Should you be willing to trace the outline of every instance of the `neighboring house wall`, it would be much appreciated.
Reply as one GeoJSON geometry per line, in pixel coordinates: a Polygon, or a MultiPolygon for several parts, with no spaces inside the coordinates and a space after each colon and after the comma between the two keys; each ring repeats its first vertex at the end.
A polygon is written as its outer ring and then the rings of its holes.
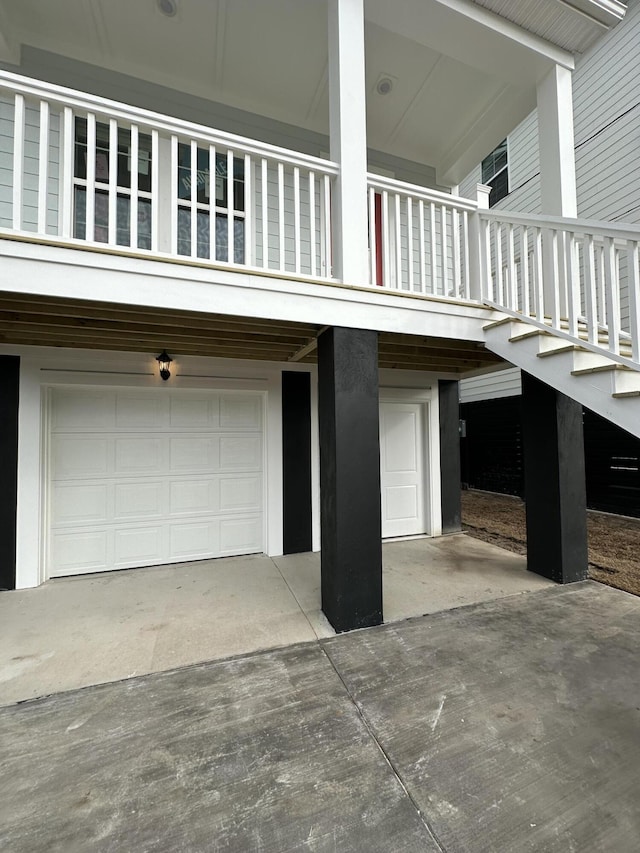
{"type": "MultiPolygon", "coordinates": [[[[640,224],[640,91],[638,87],[640,74],[640,0],[629,0],[627,14],[623,22],[600,40],[595,48],[578,59],[573,80],[575,143],[578,215],[583,218],[640,224]]],[[[537,112],[533,111],[508,137],[509,194],[496,204],[496,208],[535,214],[541,213],[537,112]]],[[[497,374],[465,380],[461,383],[461,401],[465,401],[520,394],[519,370],[512,369],[504,372],[502,381],[497,379],[497,374]]],[[[460,186],[460,195],[474,198],[476,184],[481,182],[481,169],[479,164],[460,186]]],[[[621,301],[624,308],[624,294],[621,301]]]]}

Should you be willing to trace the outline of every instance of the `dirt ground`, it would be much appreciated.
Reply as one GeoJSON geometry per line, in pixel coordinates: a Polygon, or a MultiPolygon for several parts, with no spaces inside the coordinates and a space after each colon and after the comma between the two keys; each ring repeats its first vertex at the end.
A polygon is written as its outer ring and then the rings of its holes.
{"type": "MultiPolygon", "coordinates": [[[[589,578],[640,596],[640,519],[636,519],[588,511],[589,578]]],[[[469,490],[462,492],[462,515],[463,529],[472,536],[520,554],[526,554],[526,533],[524,503],[520,498],[469,490]]]]}

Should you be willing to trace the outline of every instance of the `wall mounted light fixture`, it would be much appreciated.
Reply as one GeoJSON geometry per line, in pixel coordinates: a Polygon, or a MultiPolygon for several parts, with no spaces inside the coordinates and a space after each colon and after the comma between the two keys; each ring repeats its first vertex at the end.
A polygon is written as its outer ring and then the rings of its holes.
{"type": "Polygon", "coordinates": [[[171,374],[170,371],[169,366],[172,361],[172,359],[167,353],[165,348],[161,354],[156,357],[156,361],[158,362],[159,366],[159,371],[160,377],[164,380],[168,380],[171,374]]]}

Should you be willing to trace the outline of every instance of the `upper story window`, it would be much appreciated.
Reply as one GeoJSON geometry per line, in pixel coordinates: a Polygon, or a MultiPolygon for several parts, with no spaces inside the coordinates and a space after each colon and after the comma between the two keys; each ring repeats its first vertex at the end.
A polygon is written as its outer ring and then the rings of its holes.
{"type": "Polygon", "coordinates": [[[482,162],[482,183],[491,186],[491,192],[489,198],[489,207],[494,205],[509,193],[508,160],[508,152],[507,139],[504,139],[482,162]]]}
{"type": "MultiPolygon", "coordinates": [[[[130,246],[131,234],[131,180],[132,166],[131,131],[126,128],[117,128],[117,150],[112,158],[110,150],[110,129],[108,123],[96,122],[96,139],[94,181],[92,187],[88,187],[87,172],[87,119],[76,117],[75,123],[74,168],[74,237],[105,243],[109,241],[110,216],[115,215],[115,240],[118,245],[130,246]],[[94,235],[86,233],[87,192],[94,192],[94,235]],[[112,159],[115,171],[115,211],[110,210],[109,190],[111,174],[112,159]]],[[[152,144],[150,135],[142,133],[138,135],[138,162],[137,247],[143,249],[151,249],[151,209],[152,144]]]]}
{"type": "MultiPolygon", "coordinates": [[[[216,153],[212,169],[210,149],[198,147],[197,151],[195,209],[196,223],[197,257],[226,262],[244,263],[245,195],[244,158],[233,157],[232,198],[229,198],[229,182],[228,177],[229,159],[226,153],[216,153]],[[229,259],[229,215],[233,216],[233,257],[229,259]]],[[[180,143],[178,149],[177,195],[178,199],[178,254],[191,255],[193,203],[192,188],[191,145],[180,143]]]]}

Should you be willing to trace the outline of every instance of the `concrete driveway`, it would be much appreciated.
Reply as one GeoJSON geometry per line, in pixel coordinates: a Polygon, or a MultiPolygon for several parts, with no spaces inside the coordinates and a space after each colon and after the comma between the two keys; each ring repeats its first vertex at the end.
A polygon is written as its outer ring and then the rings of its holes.
{"type": "Polygon", "coordinates": [[[304,644],[83,689],[0,709],[0,848],[15,853],[47,851],[355,851],[446,851],[450,853],[607,852],[636,853],[640,836],[640,679],[639,674],[640,598],[587,581],[570,587],[553,587],[304,644]]]}

